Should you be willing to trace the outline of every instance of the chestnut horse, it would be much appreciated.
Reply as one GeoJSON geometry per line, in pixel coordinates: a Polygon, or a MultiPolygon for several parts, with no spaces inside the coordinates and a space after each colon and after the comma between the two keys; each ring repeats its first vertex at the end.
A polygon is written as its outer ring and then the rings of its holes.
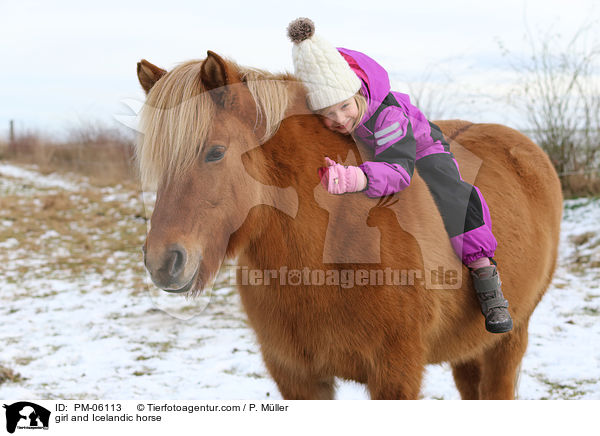
{"type": "Polygon", "coordinates": [[[237,65],[209,51],[206,59],[184,63],[168,73],[144,60],[138,64],[138,78],[148,97],[142,112],[141,129],[144,133],[137,146],[142,181],[157,188],[157,199],[145,245],[145,264],[155,284],[166,291],[193,294],[202,291],[216,275],[224,258],[237,259],[240,298],[258,341],[267,368],[285,399],[333,399],[336,377],[366,384],[372,399],[418,399],[425,364],[449,362],[462,399],[514,399],[516,377],[527,344],[529,318],[550,283],[556,262],[563,200],[558,177],[544,152],[521,133],[501,125],[448,121],[437,122],[450,143],[465,178],[471,178],[487,199],[499,245],[496,256],[515,329],[503,335],[487,333],[467,268],[458,262],[427,186],[416,172],[410,187],[383,201],[357,193],[338,196],[327,194],[316,175],[326,156],[356,165],[373,153],[345,136],[330,131],[307,109],[304,88],[289,74],[278,75],[237,65]],[[409,280],[374,282],[368,272],[409,271],[409,280]],[[423,276],[439,270],[438,265],[457,267],[447,282],[423,280],[423,276]],[[355,283],[337,282],[333,273],[355,273],[355,283]],[[243,271],[281,275],[244,280],[243,271]]]}

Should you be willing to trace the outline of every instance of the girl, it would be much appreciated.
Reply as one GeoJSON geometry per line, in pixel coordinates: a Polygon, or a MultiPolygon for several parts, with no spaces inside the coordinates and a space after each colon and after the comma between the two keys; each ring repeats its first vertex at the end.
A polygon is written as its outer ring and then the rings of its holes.
{"type": "Polygon", "coordinates": [[[310,109],[324,116],[324,123],[327,128],[345,135],[351,135],[374,149],[374,160],[355,166],[343,166],[328,158],[320,173],[324,185],[332,195],[363,191],[368,197],[380,197],[401,191],[410,184],[415,166],[426,183],[442,216],[454,250],[470,270],[485,321],[486,329],[494,334],[512,330],[512,320],[508,311],[508,303],[501,292],[499,275],[493,257],[497,244],[491,230],[491,221],[488,208],[479,190],[461,179],[457,165],[439,128],[428,120],[411,102],[407,95],[391,91],[388,73],[372,59],[360,52],[334,47],[314,33],[314,23],[306,18],[300,18],[289,24],[288,35],[294,43],[293,54],[295,73],[307,88],[307,102],[310,109]]]}

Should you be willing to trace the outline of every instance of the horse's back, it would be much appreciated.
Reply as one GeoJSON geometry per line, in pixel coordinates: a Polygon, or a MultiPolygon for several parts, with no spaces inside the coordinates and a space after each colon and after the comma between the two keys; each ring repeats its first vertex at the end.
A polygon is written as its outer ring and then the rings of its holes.
{"type": "MultiPolygon", "coordinates": [[[[509,302],[516,329],[520,327],[526,328],[530,316],[549,284],[556,264],[560,224],[562,213],[562,196],[560,183],[547,155],[527,137],[516,130],[498,124],[475,124],[462,121],[435,121],[450,143],[450,147],[458,162],[463,178],[480,189],[490,209],[494,234],[498,242],[495,258],[502,282],[502,289],[509,302]]],[[[453,360],[457,358],[464,359],[466,348],[474,355],[487,344],[500,339],[500,335],[490,335],[483,330],[483,320],[478,312],[475,296],[468,275],[464,270],[463,279],[467,281],[460,292],[452,294],[443,291],[435,293],[435,302],[446,312],[431,333],[430,361],[453,360]]]]}

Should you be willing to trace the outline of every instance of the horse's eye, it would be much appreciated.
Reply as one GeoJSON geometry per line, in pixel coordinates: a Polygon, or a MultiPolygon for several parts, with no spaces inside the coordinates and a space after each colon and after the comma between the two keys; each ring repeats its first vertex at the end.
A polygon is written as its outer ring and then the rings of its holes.
{"type": "Polygon", "coordinates": [[[211,147],[206,156],[205,161],[208,162],[212,162],[220,160],[223,158],[226,150],[226,148],[222,146],[214,146],[212,147],[211,147]]]}

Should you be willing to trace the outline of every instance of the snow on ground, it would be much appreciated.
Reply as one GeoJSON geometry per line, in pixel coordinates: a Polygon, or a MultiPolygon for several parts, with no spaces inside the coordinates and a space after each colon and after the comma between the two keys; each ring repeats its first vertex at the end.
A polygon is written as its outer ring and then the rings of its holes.
{"type": "MultiPolygon", "coordinates": [[[[123,187],[97,188],[71,178],[41,175],[32,168],[27,169],[0,163],[0,344],[0,397],[6,400],[31,399],[251,399],[282,398],[264,368],[253,332],[249,329],[236,292],[224,282],[210,295],[198,300],[188,300],[148,290],[140,252],[146,227],[140,193],[123,187]]],[[[553,283],[530,321],[529,347],[522,364],[519,399],[600,399],[600,230],[600,199],[566,200],[560,247],[560,262],[553,283]]],[[[459,399],[448,366],[428,366],[422,392],[425,399],[459,399]]],[[[341,399],[367,399],[363,386],[341,381],[337,396],[341,399]]]]}
{"type": "MultiPolygon", "coordinates": [[[[7,176],[20,181],[20,188],[23,188],[23,183],[31,183],[38,187],[55,187],[70,191],[75,191],[81,188],[79,185],[67,180],[63,177],[54,175],[47,175],[42,177],[38,172],[19,167],[12,165],[0,163],[0,173],[3,177],[0,181],[7,176]]],[[[3,193],[6,194],[8,190],[2,185],[3,193]]],[[[10,186],[10,183],[6,183],[6,186],[10,186]]]]}

